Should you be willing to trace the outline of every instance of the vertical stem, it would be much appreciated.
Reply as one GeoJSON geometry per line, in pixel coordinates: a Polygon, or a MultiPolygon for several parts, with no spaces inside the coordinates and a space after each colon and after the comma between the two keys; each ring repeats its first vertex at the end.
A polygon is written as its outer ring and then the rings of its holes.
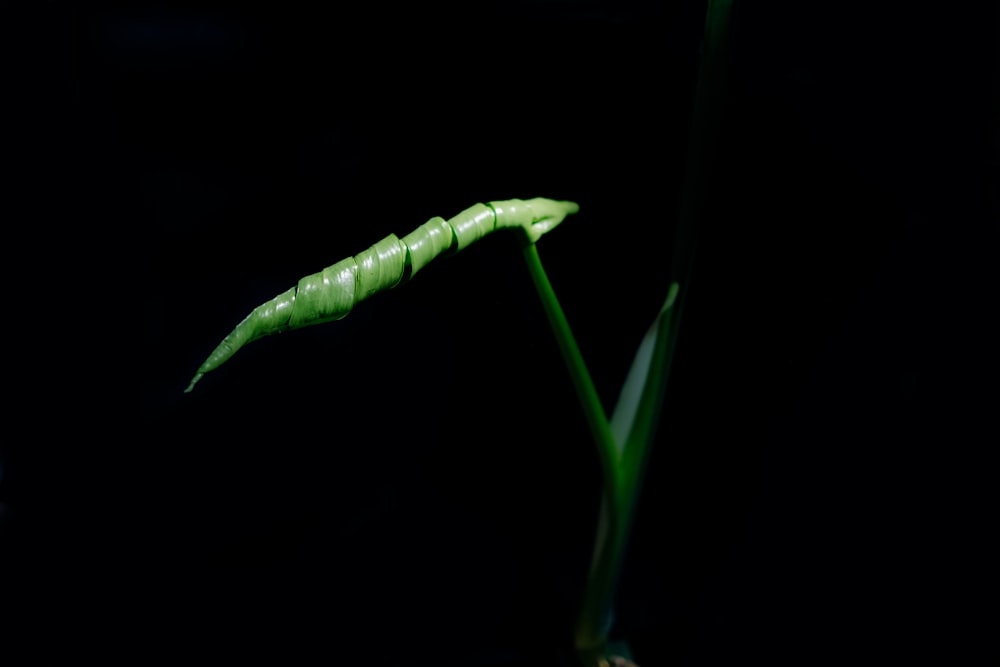
{"type": "Polygon", "coordinates": [[[645,392],[638,417],[644,424],[640,443],[628,441],[625,455],[620,455],[598,396],[564,314],[545,273],[533,242],[524,247],[524,256],[598,450],[605,486],[593,556],[575,637],[579,657],[587,666],[605,663],[605,651],[611,624],[613,599],[624,557],[628,534],[636,503],[648,446],[654,435],[665,388],[665,381],[676,346],[680,316],[691,284],[697,228],[703,217],[711,176],[711,169],[721,132],[728,51],[728,39],[732,0],[708,0],[702,58],[694,103],[692,126],[679,211],[674,260],[671,267],[671,291],[666,308],[672,308],[663,324],[667,329],[666,343],[659,346],[651,362],[662,379],[654,392],[645,392]]]}
{"type": "MultiPolygon", "coordinates": [[[[671,267],[671,281],[680,283],[682,287],[680,298],[683,302],[690,285],[699,223],[703,216],[708,194],[712,168],[721,132],[728,64],[730,19],[733,0],[708,0],[701,58],[693,108],[691,129],[681,190],[674,258],[671,267]]],[[[678,313],[682,311],[682,304],[678,304],[678,313]]]]}
{"type": "Polygon", "coordinates": [[[576,638],[578,652],[585,665],[595,665],[605,658],[604,651],[610,630],[612,603],[624,557],[649,445],[654,437],[664,395],[666,380],[677,344],[681,314],[692,280],[697,232],[705,213],[714,162],[721,134],[728,63],[730,19],[733,0],[708,0],[706,12],[702,55],[694,101],[691,131],[679,206],[674,258],[670,268],[671,288],[660,325],[665,329],[664,343],[656,345],[656,352],[651,362],[651,376],[655,392],[645,388],[633,429],[639,433],[636,438],[627,437],[621,457],[616,457],[616,489],[605,494],[593,561],[576,638]]]}

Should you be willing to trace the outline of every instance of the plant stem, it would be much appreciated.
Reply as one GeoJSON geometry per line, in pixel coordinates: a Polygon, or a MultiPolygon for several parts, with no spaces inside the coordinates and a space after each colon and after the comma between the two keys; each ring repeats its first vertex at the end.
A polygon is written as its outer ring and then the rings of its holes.
{"type": "Polygon", "coordinates": [[[611,619],[611,605],[623,557],[630,502],[624,483],[624,472],[619,453],[602,405],[589,373],[558,300],[544,270],[535,245],[530,243],[523,248],[527,265],[584,413],[587,423],[597,447],[604,478],[604,493],[601,500],[600,515],[593,556],[576,633],[576,645],[581,654],[593,655],[594,660],[602,657],[611,619]]]}
{"type": "Polygon", "coordinates": [[[617,510],[622,498],[622,479],[617,450],[606,415],[590,375],[562,309],[543,267],[535,244],[529,243],[524,246],[524,255],[531,276],[568,371],[593,439],[597,445],[599,458],[605,478],[605,489],[609,496],[613,507],[617,510]]]}
{"type": "Polygon", "coordinates": [[[673,261],[670,268],[672,282],[678,282],[682,287],[677,311],[681,312],[687,291],[691,284],[697,232],[708,198],[713,165],[721,135],[729,56],[729,35],[733,0],[708,0],[701,59],[694,97],[691,128],[681,191],[673,261]]]}
{"type": "Polygon", "coordinates": [[[575,638],[578,655],[586,666],[603,663],[612,619],[612,605],[650,445],[654,439],[678,337],[680,317],[691,285],[698,225],[704,216],[712,169],[721,131],[728,54],[729,26],[733,0],[708,0],[702,56],[694,103],[692,127],[680,203],[669,294],[657,323],[664,333],[657,340],[650,373],[632,425],[624,442],[617,443],[569,326],[543,268],[534,243],[525,244],[524,252],[527,264],[570,376],[598,451],[604,477],[604,491],[595,545],[575,638]]]}

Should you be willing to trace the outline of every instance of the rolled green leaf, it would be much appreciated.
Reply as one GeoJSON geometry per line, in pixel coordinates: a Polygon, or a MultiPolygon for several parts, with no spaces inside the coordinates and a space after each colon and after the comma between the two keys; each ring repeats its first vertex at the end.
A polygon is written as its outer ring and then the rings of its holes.
{"type": "Polygon", "coordinates": [[[516,199],[474,205],[451,219],[433,218],[402,239],[391,235],[364,251],[301,279],[298,285],[257,307],[227,335],[199,368],[185,391],[189,393],[204,375],[222,365],[243,346],[262,337],[284,331],[341,319],[363,300],[400,284],[437,257],[452,249],[459,251],[499,228],[519,228],[532,243],[559,224],[565,217],[578,211],[578,205],[573,202],[536,198],[525,201],[516,199]]]}

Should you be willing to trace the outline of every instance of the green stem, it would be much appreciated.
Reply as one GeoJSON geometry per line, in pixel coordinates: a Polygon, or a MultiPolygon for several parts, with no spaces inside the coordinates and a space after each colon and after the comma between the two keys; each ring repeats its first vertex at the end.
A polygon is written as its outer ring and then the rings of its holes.
{"type": "Polygon", "coordinates": [[[708,0],[705,25],[704,48],[694,102],[692,127],[679,209],[674,261],[671,266],[671,287],[659,324],[664,333],[651,360],[650,387],[644,390],[631,434],[622,445],[624,454],[620,454],[595,388],[533,243],[528,243],[523,250],[529,269],[599,452],[605,486],[593,557],[576,632],[576,648],[584,665],[598,665],[604,660],[611,619],[612,602],[622,564],[648,451],[659,420],[667,379],[677,343],[680,317],[690,288],[698,226],[704,216],[713,164],[721,131],[728,56],[729,28],[733,0],[708,0]]]}
{"type": "Polygon", "coordinates": [[[692,121],[680,200],[673,261],[670,269],[672,282],[678,282],[682,287],[677,311],[681,312],[691,283],[698,227],[703,217],[708,198],[713,166],[722,132],[722,122],[728,74],[730,24],[733,0],[709,0],[707,6],[701,59],[692,112],[692,121]]]}
{"type": "Polygon", "coordinates": [[[524,255],[531,276],[568,371],[592,436],[597,445],[599,458],[605,478],[605,487],[616,510],[621,501],[622,479],[617,450],[606,415],[590,375],[562,309],[543,267],[535,245],[529,242],[524,249],[524,255]]]}
{"type": "Polygon", "coordinates": [[[591,661],[602,657],[608,631],[612,601],[623,558],[629,500],[626,496],[624,473],[617,447],[602,405],[589,373],[558,300],[545,272],[535,246],[529,243],[523,249],[528,268],[579,400],[592,436],[596,444],[604,478],[604,494],[601,501],[600,516],[593,556],[576,633],[577,649],[591,661]]]}

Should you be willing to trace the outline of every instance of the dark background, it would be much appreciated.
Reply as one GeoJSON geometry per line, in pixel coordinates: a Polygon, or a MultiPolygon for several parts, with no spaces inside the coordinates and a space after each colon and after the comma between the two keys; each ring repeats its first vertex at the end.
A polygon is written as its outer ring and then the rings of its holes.
{"type": "MultiPolygon", "coordinates": [[[[578,201],[581,210],[538,246],[609,412],[638,342],[665,295],[704,19],[704,2],[525,1],[450,6],[434,3],[327,9],[167,3],[94,7],[50,16],[60,36],[50,54],[32,42],[19,73],[40,100],[20,172],[41,259],[35,299],[56,323],[36,337],[57,362],[12,375],[33,412],[16,412],[2,454],[0,533],[19,618],[80,655],[270,657],[290,665],[305,656],[388,665],[561,664],[589,556],[599,491],[597,458],[513,239],[499,234],[426,268],[412,283],[362,304],[344,321],[254,342],[187,396],[181,393],[200,362],[243,315],[308,274],[437,215],[451,217],[477,201],[541,196],[578,201]],[[32,66],[56,63],[56,77],[33,76],[32,66]]],[[[629,640],[640,665],[898,663],[929,659],[953,665],[995,661],[995,528],[997,207],[995,10],[978,16],[921,7],[873,10],[867,3],[736,2],[726,115],[678,356],[623,578],[614,635],[629,640]]]]}

